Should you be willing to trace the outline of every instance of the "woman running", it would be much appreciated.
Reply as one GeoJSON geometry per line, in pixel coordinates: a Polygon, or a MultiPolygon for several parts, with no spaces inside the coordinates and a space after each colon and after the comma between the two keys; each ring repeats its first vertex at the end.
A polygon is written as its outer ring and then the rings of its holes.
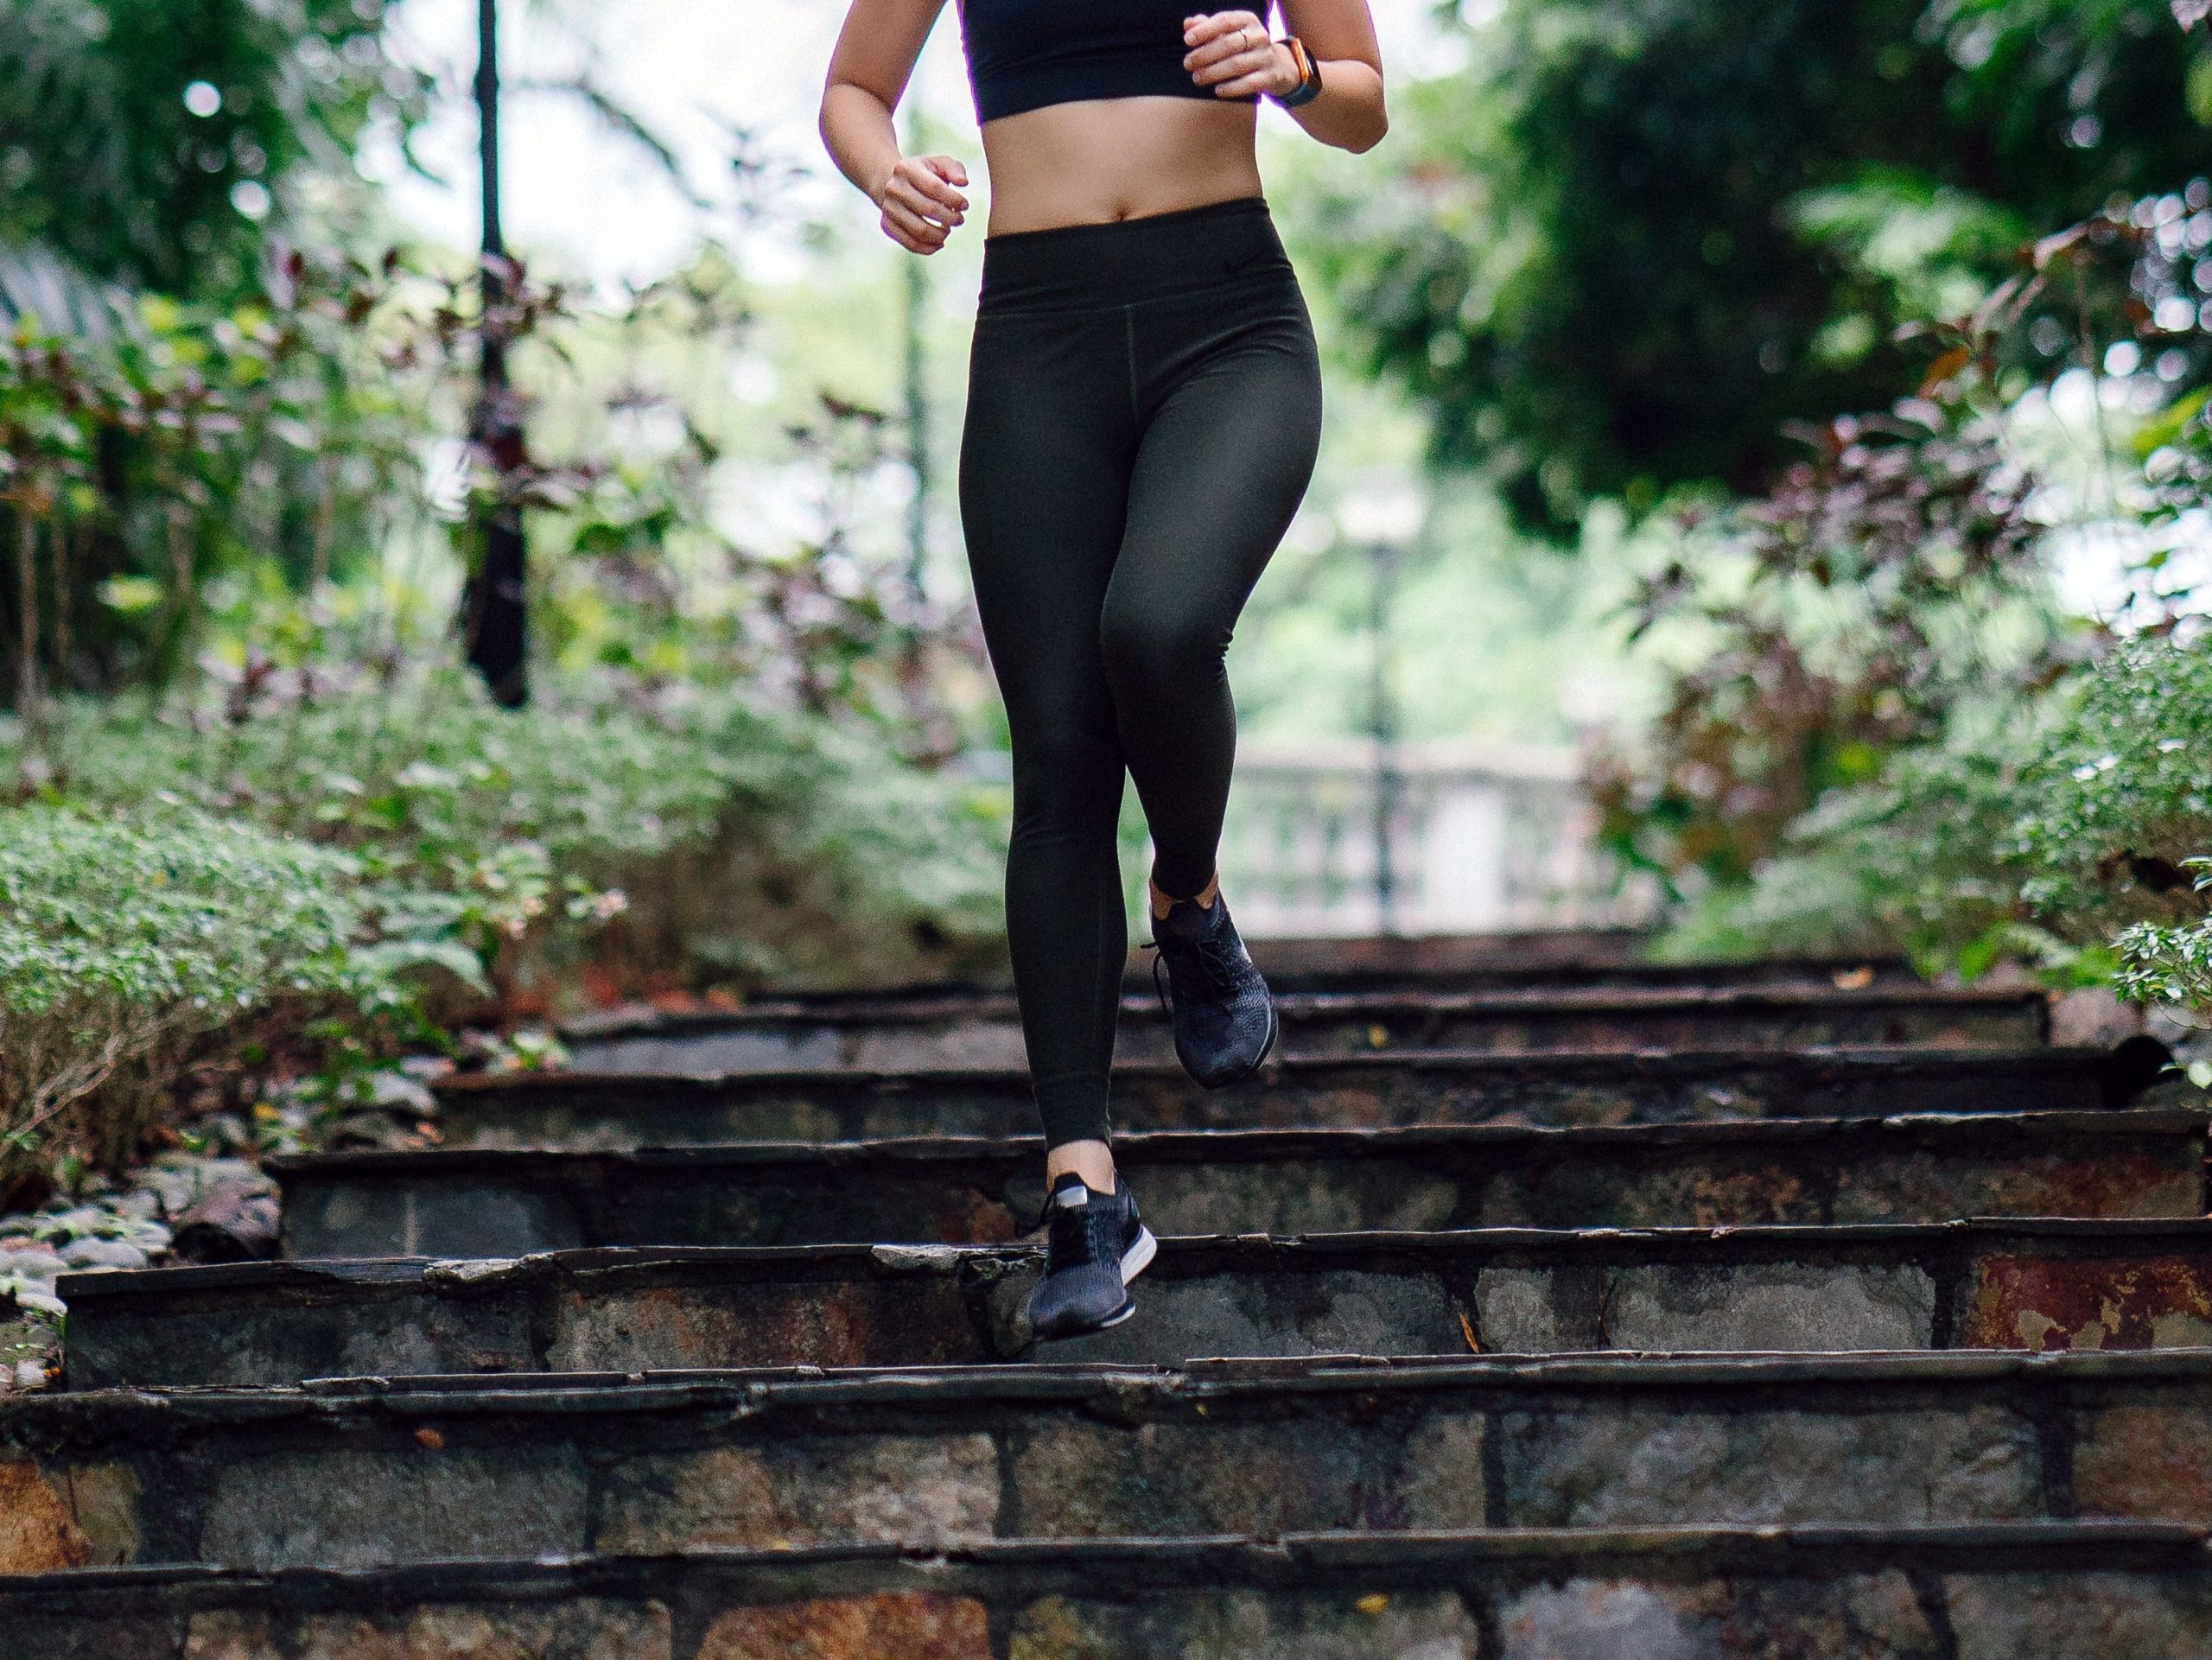
{"type": "MultiPolygon", "coordinates": [[[[1287,35],[1273,37],[1263,10],[1186,14],[1170,0],[964,0],[960,23],[991,188],[958,476],[959,503],[979,616],[1011,729],[1014,812],[1005,894],[1015,991],[1047,1150],[1048,1269],[1027,1306],[1037,1336],[1056,1339],[1117,1324],[1135,1310],[1127,1288],[1155,1249],[1112,1155],[1108,1087],[1128,938],[1116,843],[1125,769],[1134,781],[1151,831],[1150,918],[1182,1065],[1208,1087],[1249,1078],[1274,1046],[1276,1011],[1221,899],[1214,863],[1231,778],[1236,728],[1224,656],[1237,615],[1296,512],[1317,459],[1322,391],[1311,318],[1266,204],[1255,156],[1256,100],[1272,97],[1316,140],[1354,152],[1376,144],[1387,129],[1379,52],[1365,0],[1280,0],[1287,35]]],[[[852,0],[828,73],[819,129],[837,167],[880,207],[881,230],[912,253],[932,254],[966,218],[968,172],[954,156],[901,155],[893,113],[944,0],[852,0]]]]}

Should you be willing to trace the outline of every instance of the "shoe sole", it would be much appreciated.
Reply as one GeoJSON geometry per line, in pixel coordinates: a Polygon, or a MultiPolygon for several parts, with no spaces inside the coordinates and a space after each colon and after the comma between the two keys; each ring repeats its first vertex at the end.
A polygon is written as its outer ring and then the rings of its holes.
{"type": "MultiPolygon", "coordinates": [[[[1139,1237],[1123,1255],[1120,1266],[1125,1287],[1150,1265],[1157,1255],[1158,1242],[1151,1229],[1141,1225],[1139,1237]]],[[[1137,1310],[1134,1299],[1128,1299],[1117,1312],[1095,1325],[1047,1335],[1039,1334],[1034,1340],[1044,1342],[1064,1341],[1115,1327],[1132,1318],[1137,1310]]]]}
{"type": "Polygon", "coordinates": [[[1268,1059],[1277,1042],[1280,1030],[1279,1013],[1271,995],[1269,1004],[1269,1027],[1261,1051],[1249,1065],[1239,1072],[1210,1080],[1192,1076],[1206,1089],[1220,1089],[1246,1081],[1256,1075],[1268,1059]]]}
{"type": "Polygon", "coordinates": [[[1143,1272],[1153,1262],[1157,1253],[1158,1244],[1156,1237],[1148,1228],[1141,1225],[1139,1237],[1123,1255],[1121,1266],[1124,1286],[1143,1272]]]}
{"type": "Polygon", "coordinates": [[[1136,1306],[1133,1299],[1127,1301],[1120,1311],[1095,1326],[1085,1328],[1084,1332],[1072,1332],[1048,1340],[1056,1341],[1065,1340],[1069,1337],[1079,1336],[1115,1327],[1131,1319],[1136,1312],[1136,1306]]]}

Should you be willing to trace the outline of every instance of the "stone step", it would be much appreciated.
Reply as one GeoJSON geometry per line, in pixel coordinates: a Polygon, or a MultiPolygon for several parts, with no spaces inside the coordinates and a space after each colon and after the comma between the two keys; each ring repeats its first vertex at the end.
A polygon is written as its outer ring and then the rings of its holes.
{"type": "MultiPolygon", "coordinates": [[[[1223,1090],[1205,1091],[1172,1064],[1130,1062],[1116,1068],[1114,1116],[1120,1131],[1504,1123],[1567,1125],[1998,1111],[2067,1111],[2126,1105],[2164,1064],[2164,1048],[2145,1040],[2146,1050],[2035,1049],[1967,1053],[1920,1049],[1513,1055],[1439,1052],[1272,1059],[1254,1079],[1223,1090]]],[[[902,1073],[830,1068],[703,1078],[557,1072],[462,1076],[438,1086],[443,1135],[448,1145],[589,1150],[746,1142],[868,1141],[890,1137],[1027,1135],[1036,1128],[1027,1072],[1013,1068],[902,1073]]]]}
{"type": "MultiPolygon", "coordinates": [[[[1541,930],[1524,932],[1460,935],[1257,938],[1248,943],[1255,960],[1279,990],[1328,990],[1422,983],[1459,985],[1738,985],[1761,983],[1878,983],[1902,986],[1926,983],[1902,958],[1891,957],[1783,957],[1732,961],[1656,963],[1647,960],[1651,936],[1621,930],[1541,930]]],[[[1153,953],[1141,946],[1149,932],[1140,919],[1133,931],[1124,984],[1148,987],[1153,953]]]]}
{"type": "Polygon", "coordinates": [[[555,1253],[510,1262],[371,1261],[252,1264],[68,1275],[66,1376],[71,1388],[272,1385],[321,1375],[645,1371],[697,1367],[972,1365],[1018,1358],[1177,1364],[1195,1357],[1359,1353],[1401,1357],[1603,1350],[1687,1352],[2170,1347],[2212,1343],[2212,1222],[2012,1219],[1902,1226],[1427,1232],[1165,1239],[1140,1288],[1138,1317],[1103,1333],[1032,1345],[1020,1305],[1042,1266],[1039,1247],[858,1246],[632,1249],[555,1253]]]}
{"type": "MultiPolygon", "coordinates": [[[[1760,985],[1920,987],[1929,983],[1901,957],[1891,956],[1788,956],[1728,961],[1657,962],[1648,960],[1651,935],[1620,930],[1541,930],[1514,933],[1412,936],[1257,937],[1246,943],[1274,989],[1284,992],[1437,988],[1624,986],[1720,987],[1760,985]]],[[[869,985],[780,985],[771,995],[823,1004],[901,996],[1004,993],[1011,989],[1011,975],[1002,958],[998,971],[971,981],[935,981],[869,985]]],[[[1154,953],[1144,945],[1148,934],[1141,919],[1134,925],[1122,982],[1128,991],[1150,990],[1154,953]]],[[[656,1004],[639,1002],[597,1011],[572,1022],[579,1034],[651,1013],[656,1004]]]]}
{"type": "Polygon", "coordinates": [[[410,1561],[872,1543],[936,1547],[1011,1538],[1743,1525],[1919,1525],[2100,1518],[2204,1523],[2212,1448],[2212,1351],[2158,1354],[1781,1356],[1222,1364],[1169,1372],[1094,1366],[834,1375],[550,1377],[534,1387],[465,1377],[395,1387],[362,1379],[302,1390],[30,1396],[0,1407],[0,1459],[16,1512],[60,1512],[96,1561],[356,1568],[410,1561]]]}
{"type": "Polygon", "coordinates": [[[543,1562],[467,1561],[369,1572],[85,1569],[0,1582],[0,1660],[387,1660],[431,1656],[482,1660],[2199,1660],[2212,1650],[2212,1557],[2199,1529],[2143,1523],[2032,1523],[2029,1525],[1452,1531],[1415,1538],[1357,1534],[1138,1541],[1010,1541],[938,1549],[703,1549],[671,1556],[588,1556],[543,1562]]]}
{"type": "MultiPolygon", "coordinates": [[[[2196,1218],[2206,1213],[2207,1124],[2202,1114],[2140,1110],[1540,1129],[1504,1125],[1391,1129],[1152,1132],[1121,1137],[1116,1152],[1156,1231],[1183,1234],[1434,1229],[1939,1222],[1969,1215],[2196,1218]]],[[[1007,1242],[1031,1228],[1045,1198],[1039,1138],[728,1145],[582,1154],[489,1149],[337,1153],[269,1160],[283,1189],[286,1255],[297,1258],[378,1256],[492,1257],[603,1246],[1007,1242]]]]}
{"type": "Polygon", "coordinates": [[[1466,1531],[1412,1537],[1354,1533],[1110,1541],[1012,1541],[921,1551],[848,1548],[448,1563],[384,1570],[84,1569],[0,1582],[0,1660],[385,1660],[430,1656],[511,1660],[2199,1660],[2212,1649],[2212,1555],[2199,1529],[2150,1523],[2044,1523],[1898,1528],[1466,1531]]]}
{"type": "MultiPolygon", "coordinates": [[[[1752,984],[1363,991],[1283,994],[1277,998],[1286,1053],[1348,1054],[1412,1047],[1506,1052],[1914,1046],[2015,1048],[2047,1041],[2048,1005],[2041,992],[1943,989],[1927,986],[1752,984]]],[[[601,1022],[569,1031],[573,1065],[585,1071],[696,1076],[825,1066],[896,1071],[1020,1066],[1025,1058],[1018,1013],[1011,994],[942,994],[831,1000],[764,999],[740,1009],[601,1022]]],[[[1150,987],[1124,999],[1116,1053],[1132,1060],[1173,1062],[1172,1034],[1150,987]]]]}

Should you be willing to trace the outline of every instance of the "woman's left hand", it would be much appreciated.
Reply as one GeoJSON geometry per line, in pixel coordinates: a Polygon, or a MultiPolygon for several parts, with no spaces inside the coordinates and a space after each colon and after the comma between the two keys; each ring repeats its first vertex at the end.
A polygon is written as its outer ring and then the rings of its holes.
{"type": "Polygon", "coordinates": [[[1185,21],[1184,36],[1188,50],[1182,62],[1198,86],[1211,86],[1217,97],[1239,98],[1290,92],[1299,80],[1295,66],[1287,48],[1271,37],[1266,21],[1249,10],[1189,16],[1185,21]]]}

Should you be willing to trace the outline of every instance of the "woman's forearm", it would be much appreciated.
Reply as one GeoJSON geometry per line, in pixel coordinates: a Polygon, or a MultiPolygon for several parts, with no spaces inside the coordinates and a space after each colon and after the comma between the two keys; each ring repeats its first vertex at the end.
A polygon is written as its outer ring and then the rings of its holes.
{"type": "MultiPolygon", "coordinates": [[[[1280,98],[1294,92],[1300,82],[1298,60],[1284,39],[1272,36],[1263,12],[1236,9],[1185,17],[1184,67],[1199,86],[1211,88],[1218,96],[1246,98],[1262,92],[1280,98]]],[[[1322,86],[1319,93],[1289,111],[1309,135],[1325,143],[1355,152],[1369,149],[1384,136],[1388,124],[1379,61],[1343,55],[1316,60],[1322,86]]],[[[1313,39],[1325,39],[1339,51],[1362,39],[1372,46],[1372,32],[1363,4],[1358,4],[1359,29],[1347,32],[1340,17],[1314,18],[1313,39]]],[[[1313,41],[1297,29],[1286,5],[1285,17],[1309,54],[1313,41]]]]}
{"type": "Polygon", "coordinates": [[[817,125],[825,147],[842,175],[880,206],[885,188],[902,155],[892,112],[876,94],[850,82],[833,82],[824,91],[817,125]]]}
{"type": "Polygon", "coordinates": [[[1372,65],[1357,58],[1318,60],[1323,87],[1318,96],[1287,111],[1307,134],[1319,142],[1355,153],[1369,150],[1384,137],[1389,128],[1382,79],[1372,65]]]}

